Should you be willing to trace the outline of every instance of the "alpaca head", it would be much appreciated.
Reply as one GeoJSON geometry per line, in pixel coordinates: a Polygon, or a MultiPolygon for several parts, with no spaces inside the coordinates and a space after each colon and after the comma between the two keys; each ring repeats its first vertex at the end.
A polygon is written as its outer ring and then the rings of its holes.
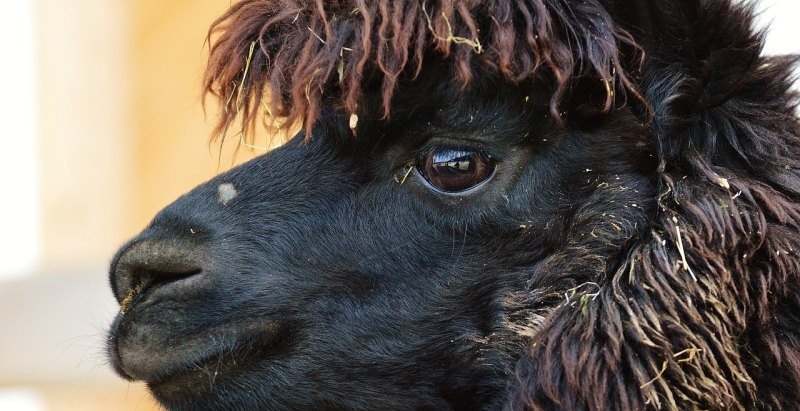
{"type": "Polygon", "coordinates": [[[155,397],[169,409],[211,409],[532,408],[750,407],[791,405],[800,386],[798,259],[799,142],[789,78],[792,60],[762,57],[750,10],[724,0],[701,2],[566,1],[562,2],[334,2],[241,0],[215,24],[206,87],[224,105],[218,133],[240,125],[246,135],[264,118],[302,126],[303,131],[280,148],[203,183],[161,211],[145,230],[120,249],[111,266],[111,286],[122,307],[109,335],[109,356],[121,376],[147,382],[155,397]],[[770,371],[783,373],[782,381],[769,380],[770,371]]]}

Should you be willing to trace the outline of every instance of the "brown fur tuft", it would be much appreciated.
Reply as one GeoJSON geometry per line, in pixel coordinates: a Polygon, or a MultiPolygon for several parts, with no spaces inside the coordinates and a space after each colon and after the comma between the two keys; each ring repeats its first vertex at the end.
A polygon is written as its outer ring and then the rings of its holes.
{"type": "Polygon", "coordinates": [[[213,135],[222,137],[240,115],[244,137],[252,138],[259,117],[263,114],[268,125],[280,118],[280,127],[302,124],[308,133],[318,117],[322,100],[356,114],[367,82],[378,81],[384,118],[390,116],[392,96],[400,78],[417,76],[428,59],[441,58],[452,67],[454,77],[464,87],[468,86],[480,68],[496,72],[507,81],[514,83],[541,78],[552,84],[551,113],[558,120],[561,116],[561,106],[577,79],[593,81],[605,92],[605,99],[597,103],[599,111],[608,112],[614,108],[616,96],[628,94],[640,98],[621,61],[620,48],[638,55],[639,50],[631,36],[614,24],[610,16],[596,0],[575,4],[566,1],[454,0],[353,1],[291,0],[240,0],[213,24],[209,32],[211,41],[210,58],[204,81],[205,93],[216,97],[223,108],[213,135]]]}

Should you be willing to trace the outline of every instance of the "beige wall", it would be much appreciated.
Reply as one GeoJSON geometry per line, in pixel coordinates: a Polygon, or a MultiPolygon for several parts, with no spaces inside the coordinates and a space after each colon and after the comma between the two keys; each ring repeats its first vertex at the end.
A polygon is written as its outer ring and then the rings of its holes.
{"type": "MultiPolygon", "coordinates": [[[[133,33],[133,68],[136,74],[137,86],[133,96],[133,113],[137,125],[136,168],[136,186],[137,196],[135,220],[140,225],[148,221],[155,212],[198,183],[231,166],[231,144],[220,158],[218,144],[207,142],[210,128],[203,116],[200,104],[200,87],[207,49],[205,38],[210,23],[228,7],[229,1],[213,0],[136,0],[131,2],[136,23],[133,33]]],[[[242,152],[239,161],[249,158],[248,152],[242,152]]]]}
{"type": "MultiPolygon", "coordinates": [[[[43,262],[46,267],[92,263],[107,258],[122,241],[142,228],[158,210],[189,189],[232,165],[233,143],[220,153],[219,145],[208,143],[209,128],[200,104],[200,82],[207,52],[204,42],[208,25],[229,6],[228,0],[38,0],[38,51],[40,72],[41,182],[43,209],[43,262]]],[[[259,153],[240,150],[238,163],[259,153]]]]}
{"type": "MultiPolygon", "coordinates": [[[[217,146],[208,144],[209,129],[200,106],[200,81],[207,51],[203,46],[208,25],[231,3],[227,0],[35,0],[39,145],[39,180],[41,208],[41,258],[31,277],[0,283],[0,317],[4,330],[0,342],[0,401],[7,390],[25,386],[43,397],[47,410],[148,410],[156,408],[140,384],[129,384],[113,376],[104,357],[104,333],[117,309],[107,285],[106,263],[116,248],[146,225],[154,213],[181,194],[233,164],[231,144],[221,154],[217,146]]],[[[258,154],[243,149],[237,159],[238,163],[258,154]]]]}
{"type": "Polygon", "coordinates": [[[128,5],[120,1],[96,0],[38,0],[36,14],[39,78],[40,180],[42,207],[42,263],[47,266],[82,265],[110,252],[119,241],[131,214],[128,204],[135,195],[129,190],[132,164],[129,154],[133,145],[133,119],[129,114],[132,71],[129,64],[131,57],[128,52],[130,21],[125,17],[130,13],[128,5]]]}

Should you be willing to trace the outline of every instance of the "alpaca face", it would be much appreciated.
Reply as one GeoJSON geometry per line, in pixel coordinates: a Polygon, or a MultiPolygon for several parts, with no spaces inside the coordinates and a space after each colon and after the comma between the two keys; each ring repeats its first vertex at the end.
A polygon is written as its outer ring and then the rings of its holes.
{"type": "Polygon", "coordinates": [[[170,409],[246,407],[309,409],[334,408],[462,408],[499,407],[520,353],[555,309],[580,311],[581,300],[595,293],[599,276],[624,252],[624,245],[644,230],[654,207],[653,182],[654,166],[644,131],[629,126],[624,113],[582,130],[560,129],[549,116],[545,98],[493,83],[475,84],[465,91],[442,81],[434,71],[400,87],[391,119],[379,121],[380,112],[362,114],[353,137],[347,114],[326,110],[309,138],[300,135],[286,145],[202,184],[160,212],[146,229],[120,250],[111,267],[111,282],[122,309],[112,327],[108,344],[112,361],[121,376],[146,381],[157,398],[170,409]]]}

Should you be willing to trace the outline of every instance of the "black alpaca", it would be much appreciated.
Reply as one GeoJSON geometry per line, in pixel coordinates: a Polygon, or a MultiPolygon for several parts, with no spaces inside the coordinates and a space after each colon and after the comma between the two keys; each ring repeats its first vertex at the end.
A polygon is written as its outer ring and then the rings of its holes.
{"type": "Polygon", "coordinates": [[[122,307],[109,335],[109,358],[123,378],[146,381],[155,397],[168,409],[534,409],[597,410],[680,409],[798,409],[800,405],[800,132],[792,83],[796,58],[762,56],[763,34],[753,28],[753,8],[730,0],[378,0],[374,1],[240,0],[211,27],[212,48],[204,87],[223,107],[217,132],[251,136],[265,124],[285,130],[299,124],[304,131],[280,148],[200,185],[158,214],[147,228],[120,250],[111,265],[111,286],[122,307]]]}

